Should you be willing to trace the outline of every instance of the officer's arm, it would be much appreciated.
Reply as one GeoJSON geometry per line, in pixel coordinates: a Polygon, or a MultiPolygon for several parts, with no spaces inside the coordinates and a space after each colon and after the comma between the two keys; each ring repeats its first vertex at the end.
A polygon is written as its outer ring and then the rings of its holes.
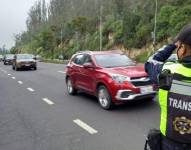
{"type": "Polygon", "coordinates": [[[157,77],[160,72],[161,74],[162,68],[165,62],[176,48],[177,47],[173,44],[171,44],[166,46],[165,46],[158,50],[155,54],[150,57],[149,58],[145,64],[145,70],[148,74],[151,79],[154,83],[157,83],[157,77]]]}

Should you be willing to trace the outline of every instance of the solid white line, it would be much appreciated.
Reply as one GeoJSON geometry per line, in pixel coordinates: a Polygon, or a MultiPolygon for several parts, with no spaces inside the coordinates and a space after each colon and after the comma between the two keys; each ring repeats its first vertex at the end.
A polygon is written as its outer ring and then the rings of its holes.
{"type": "Polygon", "coordinates": [[[29,92],[34,92],[35,90],[31,88],[27,88],[27,90],[31,91],[29,92]]]}
{"type": "Polygon", "coordinates": [[[47,103],[47,104],[52,105],[55,103],[53,102],[47,98],[43,98],[41,99],[47,103]]]}
{"type": "Polygon", "coordinates": [[[12,79],[17,79],[14,77],[12,77],[12,79]]]}
{"type": "Polygon", "coordinates": [[[62,71],[58,71],[59,73],[66,74],[66,72],[62,71]]]}
{"type": "Polygon", "coordinates": [[[18,81],[19,84],[23,84],[23,82],[22,81],[18,81]]]}
{"type": "Polygon", "coordinates": [[[98,133],[98,131],[94,129],[79,119],[77,119],[72,121],[82,128],[88,132],[93,135],[94,134],[98,133]]]}

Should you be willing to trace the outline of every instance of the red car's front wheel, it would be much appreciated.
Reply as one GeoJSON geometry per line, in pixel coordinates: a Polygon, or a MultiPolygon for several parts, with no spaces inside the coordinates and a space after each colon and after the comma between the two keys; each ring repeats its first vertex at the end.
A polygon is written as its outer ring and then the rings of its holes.
{"type": "Polygon", "coordinates": [[[114,107],[112,106],[114,105],[112,101],[111,97],[107,89],[104,85],[102,85],[98,87],[98,90],[97,95],[100,106],[104,109],[108,110],[114,107]]]}

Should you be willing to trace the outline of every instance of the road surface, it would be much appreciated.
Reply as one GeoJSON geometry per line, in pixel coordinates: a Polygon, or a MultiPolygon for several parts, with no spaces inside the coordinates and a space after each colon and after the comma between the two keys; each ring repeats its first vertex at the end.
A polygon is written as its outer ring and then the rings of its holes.
{"type": "Polygon", "coordinates": [[[106,111],[99,107],[99,105],[94,97],[81,93],[76,96],[71,96],[67,94],[65,82],[65,65],[42,63],[38,63],[38,71],[13,71],[11,66],[4,66],[1,62],[0,67],[0,150],[143,150],[145,140],[145,136],[150,128],[158,128],[159,124],[159,104],[155,101],[149,101],[145,100],[140,102],[135,102],[120,106],[111,111],[106,111]]]}

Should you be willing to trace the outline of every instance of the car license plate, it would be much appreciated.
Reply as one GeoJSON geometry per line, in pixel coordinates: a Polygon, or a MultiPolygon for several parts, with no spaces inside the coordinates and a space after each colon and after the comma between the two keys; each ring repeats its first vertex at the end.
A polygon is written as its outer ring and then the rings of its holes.
{"type": "Polygon", "coordinates": [[[30,66],[30,64],[25,64],[26,67],[30,66]]]}
{"type": "Polygon", "coordinates": [[[144,86],[146,87],[141,87],[140,89],[142,94],[153,92],[153,87],[151,86],[144,86]]]}

